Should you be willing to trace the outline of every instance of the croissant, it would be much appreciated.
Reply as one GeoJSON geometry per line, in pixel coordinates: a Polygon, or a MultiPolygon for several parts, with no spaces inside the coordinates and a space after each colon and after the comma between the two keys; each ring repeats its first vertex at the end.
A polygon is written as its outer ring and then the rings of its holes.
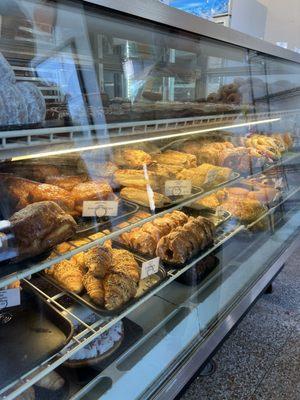
{"type": "Polygon", "coordinates": [[[114,249],[112,252],[112,270],[104,279],[105,303],[105,307],[110,310],[118,309],[123,304],[133,298],[136,294],[140,277],[140,271],[139,266],[134,257],[129,251],[114,249]]]}
{"type": "Polygon", "coordinates": [[[133,255],[129,251],[120,249],[112,249],[112,268],[110,272],[114,274],[121,274],[129,278],[135,282],[138,283],[140,279],[140,269],[138,264],[133,255]]]}
{"type": "Polygon", "coordinates": [[[112,263],[112,256],[110,248],[103,246],[98,245],[91,248],[84,254],[84,262],[90,274],[97,278],[102,278],[110,271],[112,263]]]}
{"type": "Polygon", "coordinates": [[[103,280],[95,278],[95,277],[92,273],[88,273],[84,275],[83,280],[83,284],[87,292],[87,293],[91,299],[95,304],[102,305],[104,304],[104,291],[103,280]]]}
{"type": "Polygon", "coordinates": [[[202,250],[213,243],[215,231],[215,227],[211,221],[203,217],[198,217],[196,218],[190,218],[186,224],[175,229],[169,234],[160,239],[157,245],[156,255],[161,258],[161,259],[170,263],[180,264],[186,262],[191,257],[201,250],[202,250]]]}
{"type": "Polygon", "coordinates": [[[134,297],[137,291],[137,284],[132,280],[125,276],[121,274],[108,274],[104,279],[105,304],[105,308],[109,310],[113,310],[117,309],[134,297]]]}
{"type": "Polygon", "coordinates": [[[152,163],[152,158],[149,154],[142,150],[126,148],[124,149],[119,149],[114,152],[114,160],[119,166],[131,168],[142,168],[144,164],[145,165],[148,165],[152,163]]]}
{"type": "Polygon", "coordinates": [[[68,290],[78,294],[82,292],[83,288],[83,274],[79,267],[73,263],[67,260],[64,260],[59,263],[55,264],[53,267],[48,273],[52,274],[53,278],[59,282],[62,286],[68,290]]]}

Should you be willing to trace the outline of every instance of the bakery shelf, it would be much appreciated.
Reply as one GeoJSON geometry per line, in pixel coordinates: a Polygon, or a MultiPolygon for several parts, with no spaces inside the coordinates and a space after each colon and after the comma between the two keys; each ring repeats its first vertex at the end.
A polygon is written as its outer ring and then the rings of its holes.
{"type": "Polygon", "coordinates": [[[227,129],[244,126],[263,124],[299,114],[300,109],[291,110],[268,112],[244,115],[243,113],[236,114],[223,114],[199,117],[168,119],[118,123],[77,126],[47,127],[36,127],[36,129],[27,129],[0,131],[0,160],[10,159],[27,158],[40,156],[44,153],[48,155],[53,154],[65,153],[86,150],[93,146],[97,146],[98,140],[102,140],[98,148],[107,148],[122,144],[129,144],[138,141],[150,142],[175,137],[181,137],[213,131],[217,129],[227,129]],[[150,135],[145,139],[145,133],[150,135]],[[39,151],[38,155],[35,155],[35,151],[39,151]],[[74,149],[74,143],[76,143],[76,149],[74,149]],[[220,124],[225,124],[221,128],[220,124]],[[120,141],[120,135],[123,139],[120,141]]]}
{"type": "Polygon", "coordinates": [[[230,239],[246,228],[241,225],[236,227],[233,231],[219,238],[219,241],[212,247],[202,252],[199,256],[194,258],[189,264],[179,270],[171,270],[167,273],[167,277],[160,285],[138,300],[132,305],[115,317],[99,316],[99,320],[90,326],[80,319],[77,315],[61,305],[58,301],[62,296],[68,296],[67,292],[62,292],[51,297],[34,284],[29,279],[24,279],[27,285],[34,289],[42,296],[46,298],[48,302],[57,308],[67,316],[71,317],[77,320],[85,329],[81,332],[73,337],[71,343],[67,346],[68,352],[59,353],[23,376],[16,381],[0,391],[0,395],[7,400],[12,399],[40,380],[43,377],[56,368],[78,351],[123,318],[139,307],[176,279],[190,268],[191,268],[201,260],[224,244],[229,239],[230,239]]]}
{"type": "MultiPolygon", "coordinates": [[[[152,220],[155,218],[160,217],[170,212],[192,204],[196,200],[200,199],[214,192],[216,188],[210,190],[200,194],[196,194],[188,199],[167,209],[136,222],[110,233],[104,237],[99,239],[93,240],[86,244],[60,255],[55,258],[29,264],[28,267],[21,267],[14,268],[13,264],[8,264],[2,267],[2,277],[0,273],[0,288],[10,284],[19,279],[23,279],[34,273],[39,272],[52,266],[53,264],[69,258],[76,254],[87,250],[97,244],[101,244],[107,240],[116,238],[121,234],[152,220]]],[[[277,166],[284,165],[300,156],[298,153],[293,153],[282,160],[280,160],[276,163],[272,164],[264,170],[264,172],[277,166]]],[[[239,181],[244,179],[244,177],[240,177],[230,183],[238,183],[239,181]]],[[[219,189],[228,185],[227,182],[218,186],[219,189]]],[[[253,177],[258,176],[262,173],[260,172],[250,176],[253,177]]]]}

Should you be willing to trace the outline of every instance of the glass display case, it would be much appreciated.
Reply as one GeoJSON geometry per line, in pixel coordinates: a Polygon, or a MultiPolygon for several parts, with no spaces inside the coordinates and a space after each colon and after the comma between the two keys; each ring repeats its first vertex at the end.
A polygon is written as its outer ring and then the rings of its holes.
{"type": "Polygon", "coordinates": [[[163,399],[173,398],[196,371],[204,364],[281,269],[292,250],[299,244],[300,196],[299,161],[300,56],[165,6],[156,1],[143,1],[2,0],[0,6],[0,215],[0,330],[1,362],[0,397],[4,399],[163,399]]]}

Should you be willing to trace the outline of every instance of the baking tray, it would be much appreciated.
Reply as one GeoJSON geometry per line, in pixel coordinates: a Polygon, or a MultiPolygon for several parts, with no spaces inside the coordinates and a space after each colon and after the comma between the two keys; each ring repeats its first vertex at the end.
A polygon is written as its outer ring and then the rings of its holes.
{"type": "MultiPolygon", "coordinates": [[[[166,196],[172,201],[168,204],[166,204],[160,207],[156,206],[155,207],[154,212],[157,211],[161,211],[172,207],[182,202],[193,198],[193,197],[197,198],[197,196],[198,196],[204,192],[203,188],[192,186],[192,191],[190,195],[182,196],[166,196]]],[[[143,207],[145,209],[150,210],[152,211],[149,206],[148,206],[144,203],[137,200],[132,201],[132,202],[138,205],[143,207]]]]}
{"type": "Polygon", "coordinates": [[[132,202],[126,200],[120,199],[119,202],[119,208],[121,215],[113,217],[82,217],[76,218],[77,225],[78,225],[76,233],[77,236],[85,235],[89,233],[94,233],[104,229],[111,229],[116,223],[120,223],[131,215],[137,212],[139,207],[132,202]]]}
{"type": "MultiPolygon", "coordinates": [[[[84,305],[88,307],[96,313],[100,315],[117,315],[124,311],[135,303],[159,285],[167,276],[165,269],[160,265],[157,273],[150,276],[140,281],[138,289],[135,297],[117,309],[115,310],[108,310],[92,302],[87,293],[80,294],[76,294],[66,289],[62,286],[54,279],[51,276],[47,275],[43,272],[38,275],[42,277],[56,287],[61,291],[68,293],[69,296],[84,305]]],[[[141,268],[143,262],[147,259],[134,255],[136,260],[141,268]]],[[[123,248],[116,244],[115,248],[123,248]]]]}
{"type": "Polygon", "coordinates": [[[124,330],[124,336],[122,341],[119,347],[110,355],[106,357],[102,360],[98,362],[94,362],[92,359],[93,364],[92,366],[88,364],[89,360],[88,359],[85,366],[77,367],[69,365],[64,364],[59,368],[59,372],[65,377],[67,377],[71,380],[77,384],[82,385],[86,384],[93,379],[108,367],[122,355],[130,349],[143,335],[143,328],[132,321],[126,318],[122,319],[124,330]]]}
{"type": "Polygon", "coordinates": [[[41,364],[64,348],[67,343],[71,340],[73,333],[73,324],[61,314],[34,291],[29,288],[24,282],[22,282],[21,301],[21,305],[0,311],[1,318],[0,322],[1,326],[0,333],[0,349],[1,353],[0,366],[0,387],[4,388],[24,374],[41,364]]]}

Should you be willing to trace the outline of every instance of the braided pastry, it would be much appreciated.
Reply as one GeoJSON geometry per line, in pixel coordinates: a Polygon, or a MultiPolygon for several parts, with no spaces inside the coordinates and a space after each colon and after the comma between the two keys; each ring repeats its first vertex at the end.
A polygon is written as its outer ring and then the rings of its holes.
{"type": "Polygon", "coordinates": [[[189,258],[213,243],[215,228],[211,221],[203,217],[192,218],[192,216],[185,225],[178,227],[168,234],[160,239],[157,245],[156,255],[164,261],[166,261],[170,263],[179,264],[186,262],[189,258]]]}

